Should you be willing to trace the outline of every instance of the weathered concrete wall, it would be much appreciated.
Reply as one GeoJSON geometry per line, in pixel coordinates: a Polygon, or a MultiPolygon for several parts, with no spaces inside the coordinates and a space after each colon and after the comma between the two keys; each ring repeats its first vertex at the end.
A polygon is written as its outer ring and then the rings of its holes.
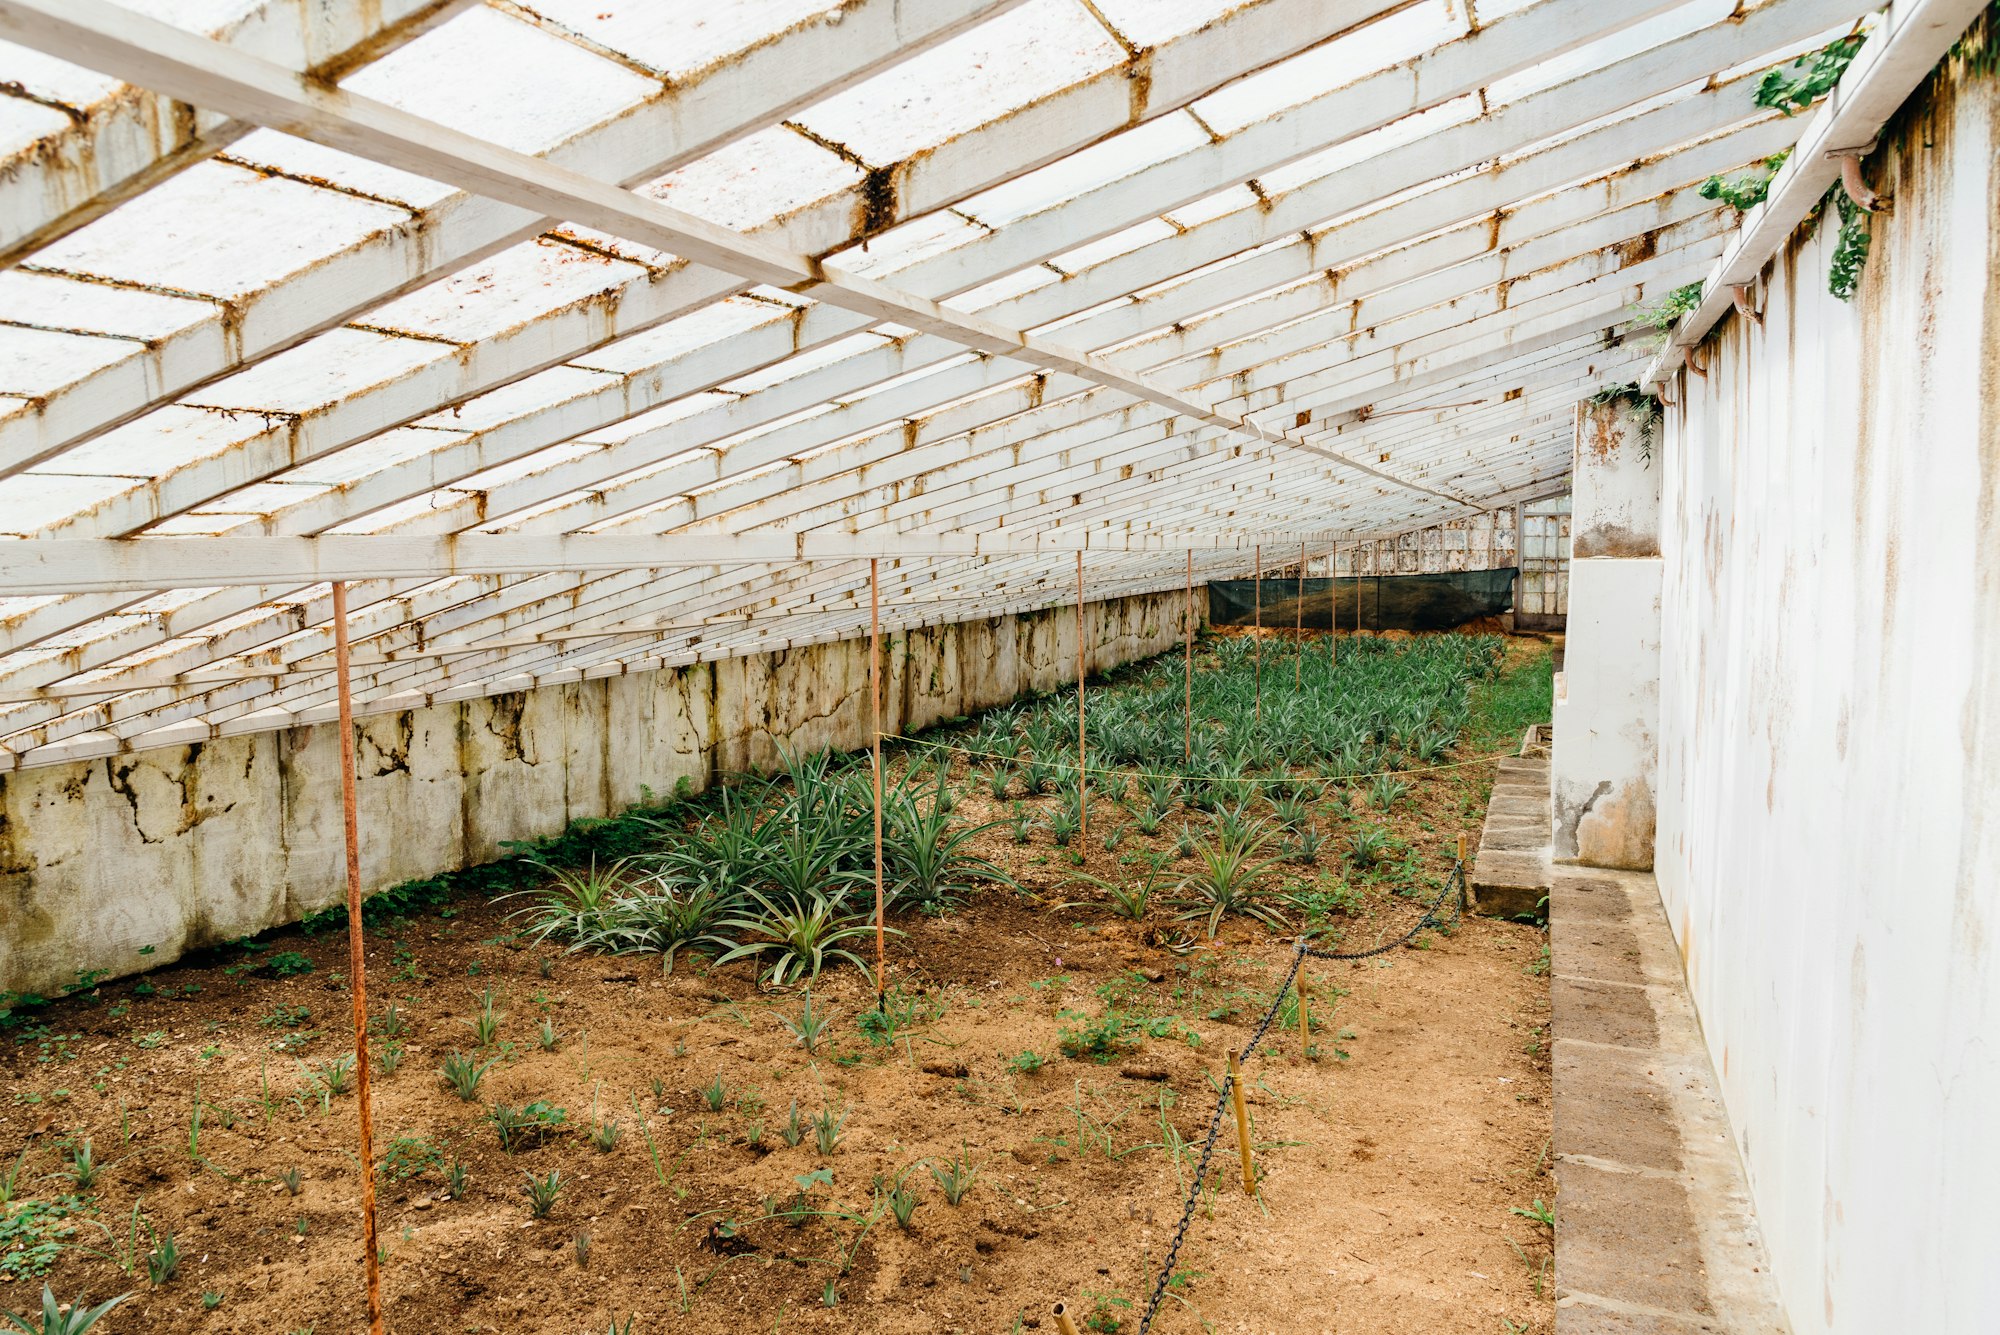
{"type": "MultiPolygon", "coordinates": [[[[93,968],[120,975],[304,916],[345,894],[336,727],[324,724],[0,774],[0,990],[50,990],[93,968]]],[[[499,856],[502,841],[554,835],[575,818],[613,814],[688,777],[701,787],[720,775],[772,766],[780,747],[857,749],[869,743],[868,658],[865,638],[365,717],[356,723],[364,883],[372,890],[499,856]]],[[[1074,680],[1076,619],[1071,608],[912,630],[884,638],[885,727],[905,731],[1074,680]]],[[[1097,672],[1173,647],[1182,631],[1184,596],[1178,591],[1086,606],[1087,666],[1097,672]]]]}
{"type": "Polygon", "coordinates": [[[1894,193],[1893,213],[1879,219],[1861,291],[1850,305],[1826,294],[1832,226],[1778,259],[1761,290],[1762,327],[1731,317],[1709,346],[1709,378],[1683,377],[1686,413],[1668,412],[1658,876],[1795,1332],[1990,1332],[2000,1307],[2000,1161],[1991,1144],[2000,1097],[2000,611],[2000,80],[1923,90],[1866,160],[1869,183],[1894,193]]]}
{"type": "Polygon", "coordinates": [[[1557,676],[1553,708],[1554,743],[1551,749],[1551,849],[1555,861],[1626,870],[1650,870],[1655,862],[1662,566],[1660,560],[1595,558],[1573,562],[1564,671],[1557,676]]]}
{"type": "Polygon", "coordinates": [[[1660,474],[1655,420],[1625,403],[1578,405],[1575,431],[1570,592],[1564,670],[1555,680],[1551,777],[1552,856],[1558,861],[1629,870],[1651,870],[1654,856],[1662,565],[1659,553],[1660,474]]]}

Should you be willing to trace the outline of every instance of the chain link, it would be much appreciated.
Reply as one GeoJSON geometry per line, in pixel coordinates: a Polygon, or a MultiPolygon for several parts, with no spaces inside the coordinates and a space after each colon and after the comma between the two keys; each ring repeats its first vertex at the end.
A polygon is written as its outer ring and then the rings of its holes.
{"type": "MultiPolygon", "coordinates": [[[[1416,923],[1398,939],[1363,952],[1336,952],[1311,949],[1302,939],[1295,947],[1291,963],[1271,1002],[1239,1056],[1239,1067],[1249,1062],[1270,1030],[1286,998],[1294,989],[1303,962],[1307,957],[1334,960],[1360,960],[1383,954],[1410,941],[1425,928],[1443,925],[1438,913],[1452,889],[1459,891],[1450,916],[1456,922],[1464,905],[1465,867],[1461,859],[1416,923]]],[[[1166,1295],[1194,1213],[1198,1207],[1226,1109],[1230,1099],[1234,1077],[1226,1074],[1203,1140],[1192,1185],[1138,1327],[1138,1335],[1147,1335],[1166,1295]]]]}

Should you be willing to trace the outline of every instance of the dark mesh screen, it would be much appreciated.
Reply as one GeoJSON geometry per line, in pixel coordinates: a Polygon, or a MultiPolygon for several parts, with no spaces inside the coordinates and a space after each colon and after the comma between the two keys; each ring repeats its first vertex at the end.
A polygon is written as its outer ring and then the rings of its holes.
{"type": "MultiPolygon", "coordinates": [[[[1304,628],[1325,630],[1337,623],[1341,629],[1356,629],[1358,597],[1360,628],[1371,630],[1442,630],[1506,611],[1511,605],[1514,568],[1490,570],[1332,579],[1268,578],[1262,581],[1262,622],[1267,627],[1290,628],[1302,617],[1304,628]]],[[[1215,581],[1208,585],[1211,623],[1218,626],[1252,626],[1258,582],[1253,580],[1215,581]]]]}

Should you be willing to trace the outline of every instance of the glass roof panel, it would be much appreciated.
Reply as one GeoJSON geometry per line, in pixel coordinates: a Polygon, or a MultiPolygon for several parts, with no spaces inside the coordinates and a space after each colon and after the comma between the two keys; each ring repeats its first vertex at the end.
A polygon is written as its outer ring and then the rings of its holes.
{"type": "Polygon", "coordinates": [[[795,119],[823,138],[842,145],[871,166],[889,166],[1096,73],[1116,67],[1126,59],[1125,52],[1076,0],[1034,0],[811,108],[795,119]]]}

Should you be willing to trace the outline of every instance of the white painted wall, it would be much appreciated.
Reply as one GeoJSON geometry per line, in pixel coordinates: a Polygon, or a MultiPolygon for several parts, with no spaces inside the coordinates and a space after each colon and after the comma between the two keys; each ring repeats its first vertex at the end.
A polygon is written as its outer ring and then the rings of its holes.
{"type": "Polygon", "coordinates": [[[1571,563],[1571,598],[1563,672],[1557,676],[1553,717],[1555,740],[1551,752],[1552,857],[1558,861],[1642,871],[1654,865],[1662,562],[1656,558],[1587,558],[1571,563]]]}
{"type": "Polygon", "coordinates": [[[2000,1330],[2000,955],[2000,226],[2000,81],[1920,92],[1867,163],[1871,184],[1894,191],[1894,213],[1880,221],[1862,293],[1850,306],[1825,294],[1831,226],[1767,270],[1761,329],[1732,316],[1710,346],[1710,378],[1682,377],[1686,413],[1670,412],[1665,447],[1658,875],[1795,1332],[1956,1334],[2000,1330]]]}

